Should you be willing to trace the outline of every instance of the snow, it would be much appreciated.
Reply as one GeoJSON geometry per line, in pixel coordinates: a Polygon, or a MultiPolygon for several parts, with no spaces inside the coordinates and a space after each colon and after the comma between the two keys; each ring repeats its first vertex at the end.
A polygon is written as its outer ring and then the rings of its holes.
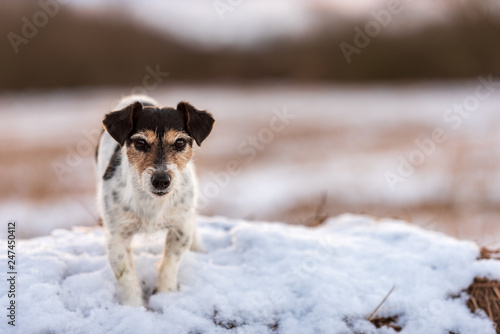
{"type": "MultiPolygon", "coordinates": [[[[59,228],[75,226],[95,226],[98,220],[96,204],[94,198],[80,198],[76,197],[59,201],[45,201],[35,204],[27,205],[19,201],[6,201],[0,204],[0,221],[5,222],[12,220],[17,221],[16,231],[18,237],[29,238],[44,235],[49,235],[54,229],[59,228]]],[[[6,239],[8,234],[7,228],[0,229],[0,239],[6,239]]]]}
{"type": "MultiPolygon", "coordinates": [[[[49,236],[17,241],[18,284],[16,329],[18,333],[315,333],[396,333],[388,327],[377,329],[366,320],[394,285],[395,289],[377,315],[382,316],[398,316],[398,325],[404,329],[399,333],[495,333],[492,324],[482,311],[472,315],[465,305],[467,296],[464,292],[476,276],[500,279],[500,265],[497,261],[477,260],[480,251],[474,243],[455,239],[435,232],[426,231],[405,222],[389,220],[376,221],[366,216],[343,215],[329,220],[321,227],[311,228],[274,223],[237,221],[221,218],[200,218],[200,229],[207,249],[206,253],[188,253],[181,264],[179,274],[180,292],[152,295],[144,309],[118,305],[116,293],[117,284],[106,259],[103,229],[75,228],[71,230],[56,230],[49,236]]],[[[158,233],[134,238],[135,267],[146,296],[150,295],[155,283],[155,264],[159,261],[164,235],[158,233]]],[[[7,305],[6,284],[0,286],[0,305],[7,305]]],[[[11,329],[5,320],[0,323],[0,332],[9,333],[11,329]]],[[[0,267],[6,268],[6,254],[2,251],[0,267]]],[[[1,240],[0,247],[6,250],[6,241],[1,240]]]]}

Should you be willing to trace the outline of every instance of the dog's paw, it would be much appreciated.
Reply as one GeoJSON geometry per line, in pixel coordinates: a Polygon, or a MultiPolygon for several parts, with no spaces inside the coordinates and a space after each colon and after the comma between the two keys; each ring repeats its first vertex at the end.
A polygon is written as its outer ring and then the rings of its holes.
{"type": "Polygon", "coordinates": [[[207,252],[202,242],[197,240],[191,244],[190,249],[192,251],[202,253],[207,253],[207,252]]]}
{"type": "Polygon", "coordinates": [[[163,284],[165,285],[161,285],[154,288],[153,293],[154,294],[156,294],[166,292],[172,292],[179,291],[180,289],[180,285],[178,284],[163,284]]]}
{"type": "Polygon", "coordinates": [[[121,304],[122,305],[137,307],[145,306],[141,296],[125,296],[127,297],[122,297],[121,304]]]}

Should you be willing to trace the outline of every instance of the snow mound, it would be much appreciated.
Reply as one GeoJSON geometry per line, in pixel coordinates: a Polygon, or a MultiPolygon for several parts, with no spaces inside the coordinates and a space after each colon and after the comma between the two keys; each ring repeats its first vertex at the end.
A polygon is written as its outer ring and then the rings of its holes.
{"type": "MultiPolygon", "coordinates": [[[[465,305],[467,297],[464,291],[476,276],[500,279],[500,265],[494,260],[477,260],[480,251],[475,244],[424,230],[403,222],[390,220],[378,221],[362,216],[344,215],[328,220],[323,226],[312,228],[274,223],[260,223],[228,220],[223,218],[200,218],[200,229],[207,249],[206,253],[188,253],[181,264],[179,274],[180,292],[151,295],[147,309],[118,305],[116,293],[117,284],[107,262],[103,229],[55,230],[51,236],[18,241],[17,316],[15,329],[4,319],[0,324],[0,332],[38,333],[329,333],[396,333],[388,327],[377,328],[366,320],[395,284],[396,288],[380,309],[376,316],[396,317],[402,333],[495,333],[493,325],[483,312],[472,315],[465,305]]],[[[155,264],[159,261],[163,243],[163,235],[159,233],[134,239],[135,267],[146,296],[150,296],[156,279],[155,264]]],[[[0,285],[0,305],[8,305],[7,285],[0,285]]],[[[1,267],[6,268],[6,252],[2,252],[1,267]]],[[[1,240],[2,247],[6,250],[6,240],[1,240]]]]}

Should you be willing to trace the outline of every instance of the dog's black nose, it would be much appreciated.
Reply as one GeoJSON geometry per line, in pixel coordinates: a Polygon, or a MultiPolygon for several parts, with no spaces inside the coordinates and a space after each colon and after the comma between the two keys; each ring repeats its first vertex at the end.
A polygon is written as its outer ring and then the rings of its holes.
{"type": "Polygon", "coordinates": [[[157,173],[152,176],[152,177],[151,181],[154,188],[158,190],[163,190],[167,188],[170,184],[170,177],[168,174],[164,173],[157,173]]]}

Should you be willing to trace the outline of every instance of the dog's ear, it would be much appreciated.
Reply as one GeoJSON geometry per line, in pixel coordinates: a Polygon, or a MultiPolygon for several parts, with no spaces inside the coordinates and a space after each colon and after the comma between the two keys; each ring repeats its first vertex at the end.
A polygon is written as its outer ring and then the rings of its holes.
{"type": "Polygon", "coordinates": [[[134,119],[139,111],[142,110],[142,105],[140,102],[136,102],[131,104],[123,109],[106,114],[106,115],[102,123],[104,127],[111,136],[122,146],[124,144],[133,128],[134,124],[134,119]]]}
{"type": "Polygon", "coordinates": [[[196,143],[200,146],[203,141],[207,138],[211,131],[213,127],[214,119],[210,113],[203,111],[198,110],[190,104],[186,102],[180,102],[177,106],[177,110],[183,112],[186,116],[186,123],[187,130],[190,136],[195,139],[196,143]]]}

